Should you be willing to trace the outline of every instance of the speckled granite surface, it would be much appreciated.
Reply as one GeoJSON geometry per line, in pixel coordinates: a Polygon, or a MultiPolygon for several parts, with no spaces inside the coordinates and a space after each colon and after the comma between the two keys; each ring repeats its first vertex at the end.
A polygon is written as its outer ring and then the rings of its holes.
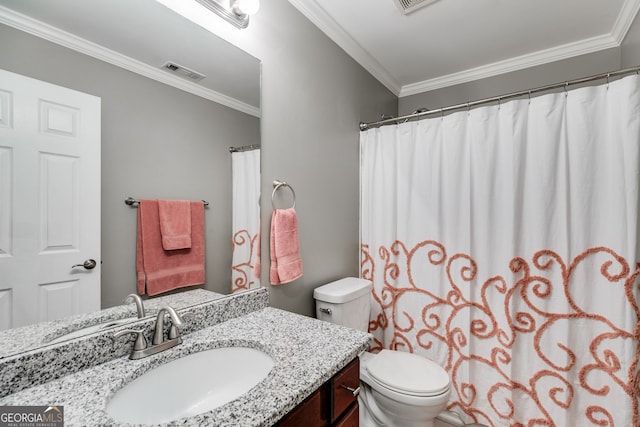
{"type": "MultiPolygon", "coordinates": [[[[113,320],[128,319],[132,322],[137,320],[137,313],[134,303],[129,303],[86,314],[77,315],[54,321],[42,322],[32,325],[0,331],[0,358],[9,356],[45,345],[49,342],[75,330],[113,320]]],[[[143,302],[147,316],[152,316],[160,308],[169,305],[175,309],[182,308],[220,298],[226,296],[221,294],[201,289],[192,289],[188,291],[147,299],[143,302]]]]}
{"type": "MultiPolygon", "coordinates": [[[[54,344],[0,359],[0,397],[36,385],[41,384],[89,368],[130,353],[133,343],[133,335],[126,336],[116,339],[112,338],[115,332],[126,329],[139,329],[144,328],[147,339],[150,343],[155,323],[155,316],[147,318],[83,337],[54,344]]],[[[194,331],[264,308],[268,306],[268,290],[262,288],[212,300],[178,310],[185,320],[185,324],[181,329],[183,337],[194,331]]]]}
{"type": "Polygon", "coordinates": [[[211,348],[234,345],[243,345],[257,348],[269,354],[275,360],[275,366],[265,379],[250,391],[239,398],[212,411],[192,417],[173,421],[164,425],[205,426],[270,426],[294,408],[310,394],[360,353],[368,347],[370,336],[366,333],[272,308],[266,308],[192,333],[185,337],[183,344],[153,356],[135,361],[122,357],[100,365],[45,384],[33,387],[0,399],[0,405],[64,405],[65,426],[128,426],[110,418],[104,409],[109,397],[127,383],[154,367],[184,355],[211,348]]]}

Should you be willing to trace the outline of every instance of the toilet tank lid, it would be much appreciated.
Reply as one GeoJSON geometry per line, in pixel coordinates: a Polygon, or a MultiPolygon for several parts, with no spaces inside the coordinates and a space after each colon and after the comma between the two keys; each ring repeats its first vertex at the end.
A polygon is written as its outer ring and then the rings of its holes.
{"type": "Polygon", "coordinates": [[[314,290],[314,299],[325,302],[332,303],[342,303],[350,301],[370,292],[372,285],[370,281],[363,279],[353,277],[341,279],[316,288],[314,290]]]}

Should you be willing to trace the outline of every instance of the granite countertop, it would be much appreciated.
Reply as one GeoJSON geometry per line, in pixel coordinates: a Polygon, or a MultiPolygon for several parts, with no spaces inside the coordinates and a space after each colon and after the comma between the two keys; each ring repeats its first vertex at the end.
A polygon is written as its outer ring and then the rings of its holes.
{"type": "MultiPolygon", "coordinates": [[[[134,322],[138,320],[135,305],[131,302],[89,313],[76,315],[57,320],[41,322],[31,325],[0,331],[0,357],[5,357],[42,346],[52,344],[55,339],[63,338],[64,335],[83,328],[105,322],[124,319],[134,322]]],[[[143,304],[145,308],[147,317],[155,315],[160,308],[169,305],[175,309],[179,309],[224,297],[225,295],[202,289],[191,289],[191,290],[163,296],[144,299],[143,304]]]]}
{"type": "Polygon", "coordinates": [[[65,426],[107,426],[126,425],[109,418],[104,408],[110,396],[126,384],[150,369],[184,355],[216,347],[237,346],[248,346],[264,351],[274,359],[275,366],[266,378],[250,391],[239,398],[207,413],[175,421],[166,425],[194,426],[199,425],[232,426],[270,426],[289,412],[349,362],[369,346],[370,334],[315,319],[268,307],[189,334],[181,345],[153,356],[134,361],[124,357],[64,377],[44,384],[26,389],[0,399],[0,405],[64,405],[65,426]]]}

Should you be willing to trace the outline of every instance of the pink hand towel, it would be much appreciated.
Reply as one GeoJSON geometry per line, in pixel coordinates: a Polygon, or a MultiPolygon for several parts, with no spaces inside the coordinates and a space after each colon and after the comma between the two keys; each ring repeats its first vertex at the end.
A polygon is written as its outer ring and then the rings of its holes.
{"type": "Polygon", "coordinates": [[[303,275],[298,236],[298,224],[296,212],[292,207],[288,209],[275,209],[272,215],[270,243],[270,257],[271,261],[270,270],[270,280],[271,284],[281,284],[288,283],[297,279],[303,275]]]}
{"type": "Polygon", "coordinates": [[[137,253],[137,269],[138,279],[137,288],[140,295],[147,294],[151,296],[182,287],[191,286],[205,283],[205,250],[204,227],[204,204],[200,201],[190,202],[191,218],[191,236],[192,244],[190,249],[163,250],[159,218],[158,200],[140,200],[138,212],[137,253]]]}
{"type": "Polygon", "coordinates": [[[162,245],[165,250],[169,250],[186,249],[191,248],[192,243],[191,234],[191,215],[190,202],[186,200],[158,200],[158,205],[160,226],[160,230],[162,238],[162,245]]]}

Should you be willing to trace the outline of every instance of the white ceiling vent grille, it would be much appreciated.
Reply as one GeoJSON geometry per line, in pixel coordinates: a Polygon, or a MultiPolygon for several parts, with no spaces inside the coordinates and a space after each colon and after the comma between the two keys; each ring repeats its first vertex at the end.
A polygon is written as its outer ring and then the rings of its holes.
{"type": "Polygon", "coordinates": [[[394,0],[396,4],[400,10],[404,15],[407,15],[438,0],[394,0]]]}
{"type": "Polygon", "coordinates": [[[180,65],[173,62],[168,62],[161,67],[164,69],[180,76],[194,82],[198,82],[206,77],[205,75],[180,65]]]}

